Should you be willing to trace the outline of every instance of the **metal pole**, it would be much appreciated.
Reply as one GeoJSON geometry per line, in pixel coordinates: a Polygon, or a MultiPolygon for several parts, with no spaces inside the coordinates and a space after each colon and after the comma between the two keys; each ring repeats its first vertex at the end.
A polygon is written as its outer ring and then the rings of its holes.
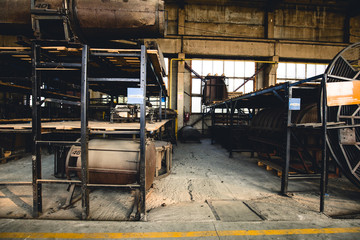
{"type": "Polygon", "coordinates": [[[164,115],[166,120],[167,118],[167,98],[165,95],[165,105],[164,103],[165,107],[165,112],[164,115]]]}
{"type": "Polygon", "coordinates": [[[211,116],[211,124],[212,128],[211,135],[211,144],[214,144],[214,140],[215,124],[215,113],[216,107],[212,107],[211,110],[212,111],[211,116]]]}
{"type": "Polygon", "coordinates": [[[230,114],[230,131],[229,135],[230,143],[229,157],[232,158],[233,156],[233,147],[234,145],[233,140],[234,142],[233,135],[233,120],[235,109],[236,103],[234,103],[231,99],[230,105],[231,109],[230,114]]]}
{"type": "Polygon", "coordinates": [[[229,124],[229,114],[230,110],[229,112],[229,107],[227,103],[225,101],[226,107],[226,126],[230,125],[229,124]]]}
{"type": "MultiPolygon", "coordinates": [[[[224,125],[226,123],[224,122],[224,108],[222,107],[222,125],[224,125]]],[[[225,103],[226,104],[226,103],[225,103]]],[[[225,105],[226,106],[226,105],[225,105]]]]}
{"type": "Polygon", "coordinates": [[[145,203],[146,199],[146,167],[145,156],[146,146],[145,131],[146,123],[145,119],[146,111],[146,88],[147,62],[146,49],[144,45],[141,46],[140,69],[140,87],[142,91],[143,95],[142,103],[140,105],[140,195],[141,193],[140,202],[140,219],[145,220],[146,218],[146,207],[145,203]]]}
{"type": "Polygon", "coordinates": [[[322,136],[322,142],[323,146],[322,153],[322,161],[321,172],[320,193],[320,212],[324,212],[325,204],[326,181],[327,175],[327,159],[328,161],[327,154],[326,142],[327,134],[327,99],[326,84],[327,76],[325,73],[322,79],[322,125],[323,129],[322,136]]]}
{"type": "Polygon", "coordinates": [[[42,178],[41,173],[41,150],[40,146],[35,142],[41,140],[41,106],[40,99],[41,101],[40,89],[40,85],[41,80],[39,75],[36,69],[38,59],[40,56],[40,49],[38,45],[34,42],[32,42],[32,131],[33,139],[32,162],[32,174],[33,196],[33,217],[37,218],[42,211],[42,187],[41,183],[38,183],[37,180],[42,178]]]}
{"type": "Polygon", "coordinates": [[[286,90],[287,94],[286,98],[287,98],[286,104],[287,102],[287,123],[286,142],[286,147],[285,154],[286,158],[285,161],[285,165],[283,166],[281,186],[281,192],[283,195],[287,195],[288,190],[288,186],[289,170],[290,161],[291,135],[291,111],[289,107],[289,99],[292,98],[292,88],[287,85],[286,90]]]}
{"type": "Polygon", "coordinates": [[[87,219],[89,215],[89,190],[87,184],[89,183],[88,160],[88,142],[89,138],[88,133],[88,103],[89,101],[88,96],[89,96],[87,76],[88,66],[88,60],[89,52],[88,45],[84,45],[82,49],[82,61],[81,84],[81,169],[82,183],[81,187],[82,193],[82,219],[87,219]]]}
{"type": "Polygon", "coordinates": [[[206,106],[205,109],[202,105],[201,107],[202,121],[202,135],[204,135],[205,131],[204,127],[205,129],[205,122],[204,115],[205,117],[206,106]]]}

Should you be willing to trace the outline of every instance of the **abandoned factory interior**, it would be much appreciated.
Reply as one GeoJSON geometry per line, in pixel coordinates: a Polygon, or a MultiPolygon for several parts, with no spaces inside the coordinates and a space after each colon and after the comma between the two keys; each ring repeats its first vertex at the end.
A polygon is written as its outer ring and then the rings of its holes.
{"type": "Polygon", "coordinates": [[[360,239],[360,2],[356,0],[142,0],[0,0],[0,239],[61,238],[118,238],[145,239],[149,238],[236,239],[360,239]]]}

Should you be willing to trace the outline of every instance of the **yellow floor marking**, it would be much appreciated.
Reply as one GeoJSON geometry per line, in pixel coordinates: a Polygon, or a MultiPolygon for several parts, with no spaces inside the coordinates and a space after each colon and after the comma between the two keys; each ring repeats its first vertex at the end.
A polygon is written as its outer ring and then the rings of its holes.
{"type": "Polygon", "coordinates": [[[42,233],[4,232],[0,233],[0,238],[48,238],[71,239],[97,239],[101,238],[110,239],[118,239],[137,238],[141,239],[150,238],[175,238],[198,237],[205,237],[228,236],[253,236],[276,235],[297,235],[320,234],[354,233],[360,233],[360,227],[354,227],[352,228],[324,228],[318,229],[314,228],[310,229],[289,229],[267,230],[243,230],[221,231],[202,231],[180,232],[164,232],[124,233],[42,233]]]}

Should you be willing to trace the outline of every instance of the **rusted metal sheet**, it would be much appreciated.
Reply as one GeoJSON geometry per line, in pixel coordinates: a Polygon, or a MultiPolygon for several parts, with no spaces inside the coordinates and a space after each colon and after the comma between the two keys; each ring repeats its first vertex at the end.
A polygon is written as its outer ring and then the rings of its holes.
{"type": "Polygon", "coordinates": [[[59,10],[63,8],[64,6],[64,1],[62,0],[36,0],[35,5],[36,8],[43,9],[48,9],[59,10]]]}
{"type": "Polygon", "coordinates": [[[162,1],[156,0],[145,0],[120,1],[84,0],[71,0],[71,10],[72,24],[77,24],[80,32],[77,34],[85,39],[103,38],[108,39],[118,39],[136,37],[156,37],[163,36],[164,32],[164,6],[162,1]]]}
{"type": "Polygon", "coordinates": [[[20,33],[27,35],[31,32],[31,23],[30,4],[30,0],[0,0],[0,30],[1,34],[11,34],[16,35],[20,33]]]}

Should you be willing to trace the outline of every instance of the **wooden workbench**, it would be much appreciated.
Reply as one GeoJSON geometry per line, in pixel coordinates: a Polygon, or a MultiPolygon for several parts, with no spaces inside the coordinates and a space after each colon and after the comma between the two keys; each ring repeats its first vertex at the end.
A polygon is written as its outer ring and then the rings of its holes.
{"type": "MultiPolygon", "coordinates": [[[[126,130],[140,130],[140,123],[113,123],[105,122],[89,121],[88,128],[93,131],[120,131],[119,132],[126,130]]],[[[42,123],[42,131],[54,131],[65,130],[69,131],[76,130],[81,130],[81,121],[63,121],[61,122],[46,122],[42,123]]],[[[31,130],[32,126],[31,122],[27,123],[4,124],[0,124],[0,132],[10,130],[15,130],[13,131],[20,130],[18,131],[25,130],[31,130]]],[[[146,130],[150,132],[159,130],[163,126],[170,120],[163,120],[160,122],[146,123],[146,130]]]]}

